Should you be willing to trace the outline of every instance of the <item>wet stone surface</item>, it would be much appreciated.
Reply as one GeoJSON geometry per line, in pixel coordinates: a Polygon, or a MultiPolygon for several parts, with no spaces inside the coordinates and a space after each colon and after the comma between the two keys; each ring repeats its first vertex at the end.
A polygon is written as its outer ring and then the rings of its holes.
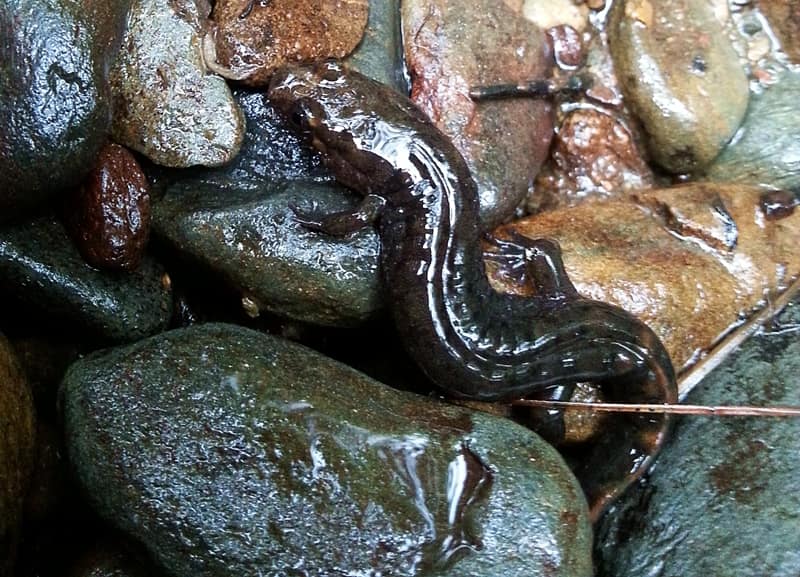
{"type": "Polygon", "coordinates": [[[224,79],[207,71],[203,61],[201,40],[208,26],[208,6],[203,0],[134,0],[120,55],[111,72],[113,107],[112,133],[116,141],[147,156],[157,164],[176,167],[185,167],[197,165],[216,166],[229,162],[238,152],[245,130],[243,118],[224,79]]]}
{"type": "Polygon", "coordinates": [[[407,82],[403,73],[403,53],[401,36],[400,13],[400,0],[369,0],[369,14],[367,26],[361,41],[354,52],[344,60],[347,65],[363,74],[388,85],[392,86],[404,94],[408,93],[407,82]]]}
{"type": "Polygon", "coordinates": [[[352,52],[362,38],[368,20],[369,0],[216,0],[212,16],[216,27],[205,41],[211,50],[208,60],[217,71],[227,77],[254,86],[265,86],[276,69],[284,64],[299,62],[310,62],[332,58],[340,59],[352,52]]]}
{"type": "MultiPolygon", "coordinates": [[[[567,272],[581,295],[621,306],[648,324],[661,337],[678,371],[693,363],[744,316],[781,291],[800,271],[800,257],[797,253],[800,213],[789,210],[783,218],[769,219],[764,211],[763,190],[757,187],[694,183],[676,187],[641,191],[625,201],[589,202],[570,208],[561,208],[516,221],[496,231],[501,237],[510,229],[532,238],[549,237],[560,243],[567,272]]],[[[500,290],[513,291],[518,282],[500,267],[491,265],[490,278],[500,290]]]]}
{"type": "Polygon", "coordinates": [[[649,149],[653,159],[666,170],[677,173],[693,172],[708,165],[733,136],[746,112],[749,94],[748,80],[735,52],[709,3],[690,0],[622,0],[614,3],[610,18],[608,34],[614,63],[627,103],[640,118],[647,134],[649,149]]]}
{"type": "Polygon", "coordinates": [[[150,258],[145,258],[138,270],[131,272],[101,272],[87,264],[73,245],[64,227],[52,218],[43,218],[17,225],[0,227],[0,292],[5,314],[18,312],[18,307],[47,321],[49,328],[61,327],[77,335],[84,332],[95,338],[119,342],[135,340],[166,328],[172,312],[171,290],[165,282],[164,269],[150,258]]]}
{"type": "Polygon", "coordinates": [[[133,155],[123,147],[110,143],[104,146],[97,158],[94,167],[81,186],[76,189],[68,204],[65,221],[70,234],[81,254],[88,263],[97,268],[129,270],[136,268],[142,260],[149,235],[151,211],[149,185],[145,176],[133,155]]]}
{"type": "Polygon", "coordinates": [[[588,199],[621,198],[631,191],[649,188],[654,185],[654,175],[647,164],[630,128],[618,112],[596,106],[587,106],[567,113],[555,137],[550,157],[536,179],[533,192],[527,203],[528,210],[533,213],[563,206],[573,206],[588,199]]]}
{"type": "Polygon", "coordinates": [[[274,107],[270,105],[263,92],[239,88],[234,88],[233,93],[234,99],[244,116],[246,128],[240,151],[231,162],[221,167],[195,167],[187,169],[173,169],[154,166],[147,166],[148,175],[153,184],[154,196],[160,196],[173,184],[186,185],[193,183],[213,185],[222,190],[260,189],[267,182],[299,179],[320,181],[333,180],[323,165],[319,154],[299,138],[286,124],[274,107]]]}
{"type": "Polygon", "coordinates": [[[590,576],[590,531],[581,490],[556,452],[534,434],[508,421],[392,390],[347,367],[300,346],[233,325],[202,325],[171,332],[83,359],[71,367],[61,389],[70,459],[87,494],[100,515],[140,541],[153,559],[173,576],[206,575],[285,575],[301,570],[307,575],[359,574],[493,576],[507,575],[590,576]]]}
{"type": "Polygon", "coordinates": [[[482,224],[489,228],[507,220],[523,200],[531,182],[546,157],[552,134],[551,106],[548,102],[523,99],[475,103],[468,95],[470,86],[549,78],[553,63],[549,45],[542,31],[504,3],[493,0],[471,1],[411,0],[402,4],[402,20],[406,59],[412,83],[411,98],[452,141],[465,158],[479,189],[482,224]]]}
{"type": "Polygon", "coordinates": [[[305,229],[297,221],[291,205],[327,213],[350,209],[359,202],[356,195],[336,185],[296,181],[250,189],[220,189],[214,185],[184,184],[173,187],[155,208],[154,233],[182,258],[215,275],[233,288],[246,305],[251,317],[267,311],[292,319],[328,326],[351,326],[369,319],[381,308],[378,270],[379,242],[376,232],[369,227],[347,238],[335,239],[305,229]]]}
{"type": "MultiPolygon", "coordinates": [[[[797,456],[800,452],[800,421],[796,419],[685,417],[681,420],[652,474],[618,503],[598,526],[596,555],[600,576],[623,577],[657,574],[666,577],[694,575],[715,575],[721,577],[794,577],[800,567],[800,481],[797,472],[797,456]]],[[[765,332],[748,340],[730,360],[710,374],[687,398],[688,403],[710,405],[798,406],[800,399],[797,375],[800,370],[800,342],[797,338],[800,306],[796,300],[765,332]]]]}
{"type": "Polygon", "coordinates": [[[26,210],[46,205],[47,199],[78,183],[91,166],[95,155],[106,138],[109,127],[109,96],[106,69],[122,30],[129,0],[115,0],[99,6],[94,3],[75,0],[9,0],[0,4],[0,140],[0,221],[7,220],[26,210]]]}
{"type": "Polygon", "coordinates": [[[21,529],[24,498],[29,485],[33,465],[35,441],[35,422],[33,402],[26,380],[8,340],[0,333],[0,573],[3,577],[13,575],[12,570],[21,529]]]}
{"type": "Polygon", "coordinates": [[[800,126],[800,73],[785,72],[778,79],[777,83],[769,87],[761,94],[753,96],[747,116],[735,141],[724,150],[707,171],[707,178],[715,181],[770,185],[774,187],[797,189],[800,185],[800,141],[797,137],[800,126]]]}

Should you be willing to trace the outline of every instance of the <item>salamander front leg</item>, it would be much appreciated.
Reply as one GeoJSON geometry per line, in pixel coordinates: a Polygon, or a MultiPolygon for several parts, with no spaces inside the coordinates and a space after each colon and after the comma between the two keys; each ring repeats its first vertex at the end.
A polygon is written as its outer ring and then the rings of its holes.
{"type": "Polygon", "coordinates": [[[381,196],[372,194],[366,196],[355,210],[338,212],[327,214],[320,214],[315,211],[307,211],[291,203],[289,207],[293,212],[296,219],[303,227],[316,232],[339,238],[345,237],[373,224],[380,215],[386,203],[385,199],[381,196]]]}

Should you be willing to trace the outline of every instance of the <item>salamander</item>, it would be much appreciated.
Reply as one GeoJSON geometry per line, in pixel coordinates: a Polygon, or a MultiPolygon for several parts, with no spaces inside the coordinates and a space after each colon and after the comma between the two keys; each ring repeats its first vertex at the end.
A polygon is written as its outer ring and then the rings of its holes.
{"type": "Polygon", "coordinates": [[[381,266],[384,286],[398,332],[411,357],[434,383],[451,396],[479,400],[494,400],[536,394],[560,399],[578,381],[602,384],[607,397],[623,397],[630,402],[673,402],[677,397],[674,370],[662,343],[649,327],[619,307],[581,297],[566,274],[557,243],[551,240],[522,237],[489,240],[495,254],[515,259],[535,286],[534,297],[498,293],[491,287],[486,276],[478,211],[478,191],[465,161],[453,145],[407,97],[333,61],[308,66],[287,67],[274,75],[268,91],[268,99],[318,149],[337,180],[363,194],[365,202],[350,214],[319,215],[295,209],[299,219],[309,228],[340,236],[376,221],[381,242],[381,266]]]}

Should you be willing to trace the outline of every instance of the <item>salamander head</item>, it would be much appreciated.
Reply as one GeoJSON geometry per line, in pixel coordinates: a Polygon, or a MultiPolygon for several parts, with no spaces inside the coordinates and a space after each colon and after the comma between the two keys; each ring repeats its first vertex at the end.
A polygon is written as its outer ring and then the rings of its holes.
{"type": "Polygon", "coordinates": [[[268,101],[276,107],[296,131],[306,136],[311,144],[322,153],[325,163],[340,181],[364,194],[385,186],[407,154],[402,148],[417,137],[420,127],[431,128],[428,122],[406,97],[379,83],[354,71],[347,70],[340,62],[327,61],[307,66],[289,66],[275,72],[268,91],[268,101]]]}

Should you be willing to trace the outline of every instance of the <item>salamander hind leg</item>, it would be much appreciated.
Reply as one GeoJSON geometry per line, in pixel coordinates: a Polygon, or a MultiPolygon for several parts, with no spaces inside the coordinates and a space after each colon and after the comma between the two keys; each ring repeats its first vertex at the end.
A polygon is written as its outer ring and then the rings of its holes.
{"type": "Polygon", "coordinates": [[[560,246],[555,240],[544,238],[534,239],[510,230],[505,238],[487,236],[486,241],[498,250],[485,253],[484,258],[500,262],[506,267],[522,275],[526,282],[530,284],[536,294],[544,298],[564,300],[580,299],[577,291],[567,275],[562,259],[560,246]]]}

